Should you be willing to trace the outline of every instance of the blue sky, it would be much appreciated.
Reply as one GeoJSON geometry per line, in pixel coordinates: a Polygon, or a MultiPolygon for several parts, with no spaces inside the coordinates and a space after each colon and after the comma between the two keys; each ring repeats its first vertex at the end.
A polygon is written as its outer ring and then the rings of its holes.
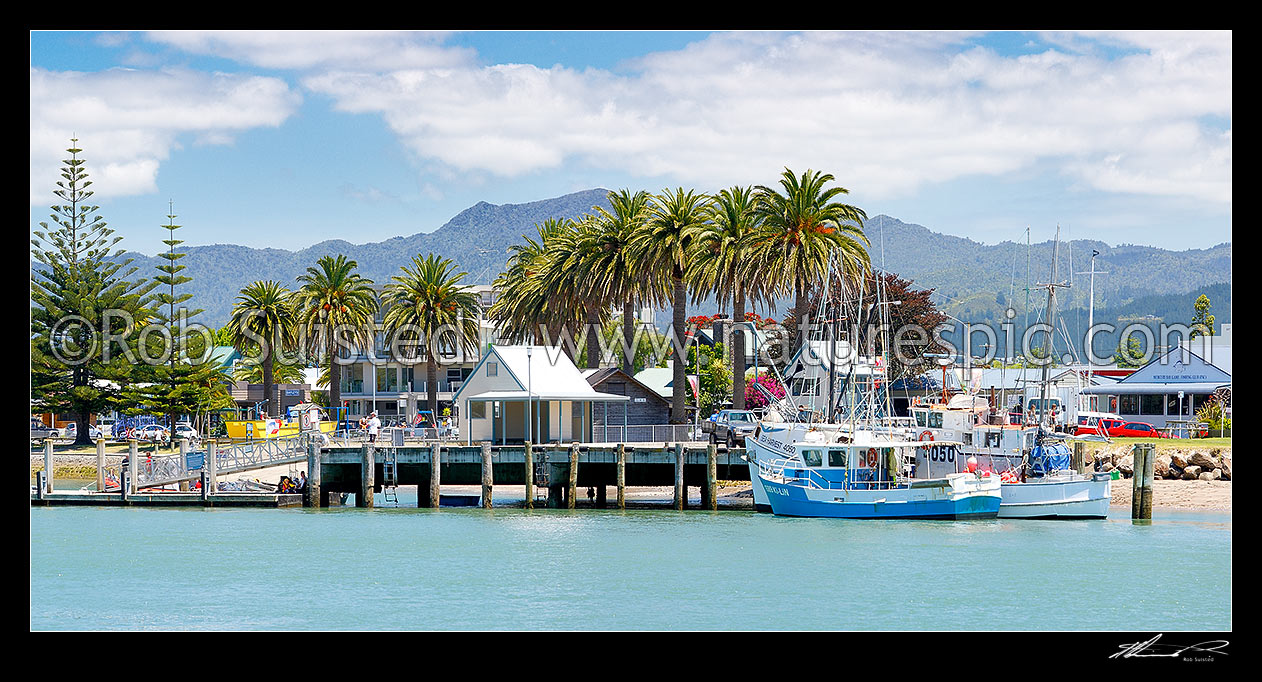
{"type": "Polygon", "coordinates": [[[104,217],[132,250],[159,251],[170,200],[188,244],[230,243],[296,249],[333,237],[359,243],[433,230],[476,201],[518,204],[594,187],[659,190],[676,185],[710,191],[736,184],[773,184],[783,167],[829,171],[869,215],[883,214],[987,243],[1021,239],[1028,225],[1036,240],[1052,238],[1057,222],[1075,237],[1180,249],[1208,247],[1231,239],[1231,33],[940,33],[472,32],[468,33],[206,32],[31,32],[31,226],[46,220],[64,149],[76,134],[104,217]]]}

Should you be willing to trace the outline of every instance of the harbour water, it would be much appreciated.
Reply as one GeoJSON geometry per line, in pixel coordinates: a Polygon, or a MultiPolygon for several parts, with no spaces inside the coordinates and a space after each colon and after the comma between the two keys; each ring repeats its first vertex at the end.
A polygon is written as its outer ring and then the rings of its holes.
{"type": "Polygon", "coordinates": [[[1231,630],[1231,514],[1156,511],[1151,525],[1133,525],[1126,509],[1098,521],[993,520],[956,522],[795,519],[741,511],[452,509],[401,507],[292,509],[31,508],[31,629],[126,629],[562,629],[1125,630],[1231,630]]]}

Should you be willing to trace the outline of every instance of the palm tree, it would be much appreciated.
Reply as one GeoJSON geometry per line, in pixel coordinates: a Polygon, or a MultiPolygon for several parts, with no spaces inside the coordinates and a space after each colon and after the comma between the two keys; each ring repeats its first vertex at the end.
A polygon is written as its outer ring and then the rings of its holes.
{"type": "MultiPolygon", "coordinates": [[[[697,284],[694,301],[714,293],[722,308],[729,295],[733,300],[733,331],[742,332],[747,298],[752,294],[756,299],[762,297],[761,287],[756,284],[759,280],[749,276],[747,251],[750,236],[759,225],[752,188],[739,186],[722,190],[715,197],[708,214],[709,220],[692,234],[697,243],[697,254],[689,265],[689,279],[697,284]]],[[[735,332],[732,341],[733,369],[733,404],[736,409],[744,409],[745,375],[746,366],[744,334],[735,332]]]]}
{"type": "Polygon", "coordinates": [[[229,325],[233,345],[244,354],[249,350],[256,348],[260,351],[260,357],[253,361],[262,365],[263,370],[264,408],[263,416],[271,416],[274,407],[271,400],[274,389],[273,366],[276,353],[291,347],[295,344],[298,319],[292,304],[292,293],[275,281],[268,280],[255,282],[242,289],[234,306],[229,325]]]}
{"type": "Polygon", "coordinates": [[[849,193],[847,189],[839,186],[825,189],[827,183],[834,181],[834,176],[809,169],[799,177],[786,168],[780,180],[784,194],[762,185],[756,188],[756,214],[762,224],[750,235],[750,261],[757,275],[774,288],[776,295],[784,295],[791,290],[794,296],[794,314],[797,325],[793,346],[794,352],[805,342],[809,323],[807,316],[810,290],[825,276],[833,250],[838,250],[844,268],[867,267],[867,240],[862,231],[863,220],[868,217],[862,209],[834,201],[836,195],[849,193]]]}
{"type": "Polygon", "coordinates": [[[685,371],[686,267],[694,252],[693,233],[707,221],[709,197],[679,188],[673,192],[666,190],[651,200],[647,221],[633,240],[633,247],[639,262],[645,267],[663,274],[669,274],[671,285],[671,300],[673,316],[672,341],[673,381],[671,419],[672,423],[684,423],[686,385],[685,371]]]}
{"type": "Polygon", "coordinates": [[[598,288],[609,303],[621,303],[624,348],[631,351],[623,355],[622,370],[629,374],[633,373],[635,353],[635,310],[638,305],[663,303],[666,299],[666,279],[650,268],[645,268],[635,255],[633,247],[634,237],[643,227],[647,219],[650,195],[642,190],[633,194],[626,188],[607,194],[612,213],[599,206],[594,207],[597,229],[590,231],[583,248],[589,255],[590,272],[598,288]]]}
{"type": "Polygon", "coordinates": [[[306,332],[307,350],[314,355],[322,355],[328,362],[329,407],[341,407],[341,367],[338,356],[338,343],[348,343],[361,348],[369,346],[372,342],[372,321],[379,307],[378,299],[371,287],[373,282],[356,273],[357,262],[339,254],[336,258],[329,256],[320,257],[315,267],[310,267],[296,279],[301,286],[296,293],[296,305],[301,322],[306,332]]]}
{"type": "Polygon", "coordinates": [[[423,259],[414,255],[411,266],[402,266],[403,274],[394,276],[386,287],[384,297],[386,312],[384,318],[385,331],[395,347],[399,342],[426,342],[428,407],[432,414],[437,415],[437,354],[444,348],[459,348],[466,354],[476,353],[479,342],[479,310],[478,298],[469,287],[458,284],[468,273],[456,272],[451,260],[429,254],[423,259]]]}
{"type": "Polygon", "coordinates": [[[497,295],[487,315],[500,326],[502,337],[517,342],[537,342],[542,332],[550,341],[571,325],[581,324],[584,316],[581,306],[570,290],[562,290],[556,274],[558,263],[566,257],[565,245],[571,244],[574,227],[572,220],[547,219],[543,224],[535,224],[538,239],[523,236],[526,244],[512,246],[506,268],[493,282],[497,295]]]}
{"type": "Polygon", "coordinates": [[[608,299],[602,291],[597,280],[596,262],[600,255],[600,248],[594,240],[599,231],[596,219],[589,214],[576,221],[567,221],[568,228],[558,232],[548,244],[546,264],[541,274],[543,290],[567,312],[565,316],[568,320],[577,314],[581,321],[578,326],[583,332],[586,342],[586,363],[588,368],[598,368],[600,361],[600,337],[603,324],[608,316],[608,299]]]}

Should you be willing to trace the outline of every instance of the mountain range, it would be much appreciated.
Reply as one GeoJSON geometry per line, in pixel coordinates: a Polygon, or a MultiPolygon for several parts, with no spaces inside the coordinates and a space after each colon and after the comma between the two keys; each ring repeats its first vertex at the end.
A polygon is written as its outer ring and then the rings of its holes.
{"type": "MultiPolygon", "coordinates": [[[[412,256],[434,253],[451,259],[468,274],[465,284],[489,284],[501,272],[508,257],[508,248],[535,234],[534,225],[550,218],[576,217],[599,205],[607,207],[607,189],[593,189],[530,203],[497,205],[481,202],[463,211],[436,230],[362,244],[332,239],[296,251],[225,244],[187,247],[183,263],[193,281],[186,285],[194,297],[190,304],[205,310],[199,321],[214,326],[225,324],[238,291],[251,281],[273,279],[293,288],[297,277],[324,255],[344,254],[358,262],[361,274],[378,283],[387,283],[412,256]]],[[[995,320],[1009,304],[1024,315],[1027,259],[1031,286],[1049,280],[1053,243],[1047,240],[1028,246],[1009,241],[991,245],[941,233],[879,214],[865,223],[873,264],[912,280],[918,288],[935,288],[937,302],[948,314],[971,321],[995,320]]],[[[1076,274],[1089,269],[1091,251],[1098,251],[1096,283],[1096,320],[1107,321],[1109,309],[1132,315],[1169,315],[1171,297],[1181,300],[1216,284],[1216,296],[1226,292],[1227,301],[1213,300],[1219,322],[1230,321],[1231,244],[1225,243],[1206,249],[1172,251],[1154,247],[1127,245],[1111,246],[1099,240],[1077,240],[1061,244],[1058,280],[1070,280],[1071,267],[1076,274]]],[[[1072,290],[1057,292],[1066,311],[1086,305],[1087,276],[1074,274],[1072,290]]],[[[154,273],[162,259],[129,251],[140,273],[154,273]]],[[[1040,310],[1046,293],[1034,288],[1030,293],[1031,311],[1040,310]]],[[[1172,321],[1186,321],[1192,313],[1188,312],[1172,321]]]]}

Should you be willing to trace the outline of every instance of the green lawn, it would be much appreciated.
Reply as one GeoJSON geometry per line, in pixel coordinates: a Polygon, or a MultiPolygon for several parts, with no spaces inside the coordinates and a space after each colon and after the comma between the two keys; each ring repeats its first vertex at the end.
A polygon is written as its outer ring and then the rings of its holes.
{"type": "Polygon", "coordinates": [[[1132,445],[1136,443],[1154,443],[1157,450],[1188,449],[1209,449],[1218,448],[1230,450],[1232,438],[1165,439],[1161,438],[1127,438],[1119,437],[1113,438],[1111,444],[1106,443],[1086,442],[1087,452],[1094,453],[1106,447],[1114,447],[1120,445],[1132,445]]]}

